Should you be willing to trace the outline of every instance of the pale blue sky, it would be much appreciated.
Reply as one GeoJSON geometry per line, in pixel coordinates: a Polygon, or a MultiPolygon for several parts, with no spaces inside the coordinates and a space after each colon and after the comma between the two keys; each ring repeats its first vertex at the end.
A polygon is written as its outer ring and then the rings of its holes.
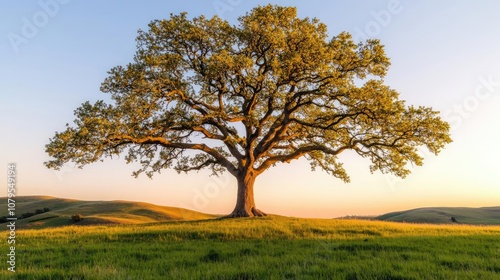
{"type": "Polygon", "coordinates": [[[444,118],[452,124],[452,142],[438,157],[427,156],[422,167],[416,167],[407,179],[399,180],[378,173],[371,175],[366,161],[348,152],[342,157],[353,182],[346,184],[320,171],[311,172],[308,163],[303,160],[275,167],[256,180],[256,206],[266,212],[293,216],[332,217],[351,214],[378,214],[390,211],[429,206],[485,206],[500,205],[500,150],[497,145],[500,134],[500,21],[500,1],[413,1],[409,0],[349,1],[249,1],[227,0],[205,1],[114,1],[41,0],[37,1],[0,1],[0,180],[5,183],[7,164],[14,161],[18,166],[18,195],[44,195],[93,200],[125,199],[182,207],[213,213],[228,213],[233,209],[236,197],[236,183],[229,175],[219,178],[210,177],[208,172],[181,174],[168,170],[150,180],[144,177],[135,180],[130,174],[135,168],[121,159],[92,164],[81,170],[67,166],[60,172],[46,169],[42,163],[48,159],[43,148],[55,131],[60,131],[74,119],[73,112],[82,102],[108,98],[98,89],[110,68],[128,63],[133,57],[137,30],[146,27],[150,20],[168,18],[170,13],[188,12],[191,17],[203,14],[209,17],[217,14],[231,23],[255,6],[271,3],[297,6],[299,16],[317,17],[328,26],[331,37],[342,31],[351,32],[357,39],[380,38],[392,63],[386,83],[400,92],[402,98],[409,104],[430,106],[442,112],[444,118]]]}

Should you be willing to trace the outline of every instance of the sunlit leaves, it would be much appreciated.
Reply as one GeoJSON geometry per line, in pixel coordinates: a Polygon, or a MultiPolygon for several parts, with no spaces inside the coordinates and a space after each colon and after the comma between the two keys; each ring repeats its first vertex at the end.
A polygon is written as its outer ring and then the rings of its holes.
{"type": "Polygon", "coordinates": [[[406,106],[396,91],[382,83],[390,63],[379,41],[354,42],[350,34],[344,32],[332,37],[328,34],[326,26],[315,18],[298,18],[295,8],[268,5],[256,8],[239,19],[239,25],[232,25],[217,17],[209,19],[202,16],[191,19],[185,14],[171,15],[169,19],[152,21],[146,31],[140,31],[137,40],[137,51],[132,63],[112,68],[101,87],[102,92],[110,94],[113,104],[108,105],[101,101],[94,104],[85,103],[75,111],[75,126],[55,135],[45,149],[54,158],[46,165],[56,169],[71,160],[81,166],[125,151],[127,163],[138,162],[143,166],[133,175],[144,173],[150,176],[167,168],[173,168],[180,173],[209,167],[216,175],[227,169],[235,176],[250,170],[257,175],[280,162],[289,162],[302,157],[310,159],[312,169],[319,168],[344,181],[350,181],[337,156],[345,150],[352,150],[372,162],[371,171],[389,172],[402,177],[409,175],[408,164],[422,165],[423,160],[416,151],[419,146],[425,146],[436,155],[450,140],[448,124],[440,119],[439,114],[430,108],[406,106]]]}

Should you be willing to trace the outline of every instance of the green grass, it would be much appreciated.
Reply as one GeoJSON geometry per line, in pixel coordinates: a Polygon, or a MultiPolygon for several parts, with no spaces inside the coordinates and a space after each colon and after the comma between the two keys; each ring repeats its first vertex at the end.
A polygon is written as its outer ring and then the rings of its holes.
{"type": "MultiPolygon", "coordinates": [[[[486,226],[402,224],[376,221],[302,219],[278,217],[267,217],[254,219],[231,219],[161,223],[157,224],[103,226],[71,226],[43,229],[27,229],[17,231],[16,264],[17,271],[14,275],[3,268],[0,273],[1,280],[13,276],[17,279],[342,279],[500,279],[500,226],[486,226]]],[[[7,244],[2,244],[2,252],[7,252],[7,244]]]]}

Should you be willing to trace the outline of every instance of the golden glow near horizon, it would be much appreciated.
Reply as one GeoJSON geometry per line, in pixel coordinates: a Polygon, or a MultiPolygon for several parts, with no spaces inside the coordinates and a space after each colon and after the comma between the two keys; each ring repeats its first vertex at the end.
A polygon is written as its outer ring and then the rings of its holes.
{"type": "MultiPolygon", "coordinates": [[[[369,2],[365,5],[314,1],[310,3],[271,1],[275,3],[296,5],[300,17],[316,17],[326,24],[331,36],[347,30],[360,39],[380,38],[392,63],[384,83],[398,91],[407,104],[430,106],[441,112],[444,119],[450,122],[453,142],[437,157],[425,153],[424,166],[412,168],[412,174],[403,180],[379,173],[370,174],[367,162],[350,152],[341,156],[352,182],[347,184],[320,171],[312,172],[306,160],[300,160],[274,167],[257,179],[255,189],[256,206],[266,212],[291,216],[327,218],[348,215],[373,215],[412,208],[436,206],[498,206],[500,195],[500,150],[496,145],[500,136],[500,70],[500,36],[497,30],[500,20],[497,15],[500,3],[493,1],[446,3],[386,0],[369,2]]],[[[58,172],[46,169],[42,163],[48,159],[43,148],[55,131],[60,131],[74,119],[73,110],[86,100],[94,101],[108,98],[98,90],[109,68],[130,62],[135,49],[134,39],[138,28],[145,29],[148,21],[185,11],[191,16],[204,14],[208,17],[217,14],[232,23],[255,5],[269,3],[261,1],[251,3],[219,0],[227,5],[216,5],[210,1],[185,4],[156,1],[146,6],[140,3],[124,3],[116,8],[110,3],[93,2],[60,4],[56,12],[34,1],[1,3],[3,23],[0,27],[1,40],[0,121],[2,132],[0,148],[0,180],[5,181],[8,162],[17,162],[19,195],[44,195],[89,200],[128,200],[188,208],[203,212],[227,214],[233,209],[236,198],[236,182],[229,174],[218,178],[209,176],[208,170],[186,175],[166,170],[151,180],[143,176],[136,179],[131,176],[137,165],[126,165],[123,158],[93,164],[79,170],[68,165],[58,172]]]]}

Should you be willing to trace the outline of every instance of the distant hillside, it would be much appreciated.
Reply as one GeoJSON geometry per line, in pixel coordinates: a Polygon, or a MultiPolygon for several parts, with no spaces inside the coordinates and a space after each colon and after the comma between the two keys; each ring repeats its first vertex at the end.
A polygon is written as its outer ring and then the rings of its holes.
{"type": "MultiPolygon", "coordinates": [[[[39,209],[50,208],[50,211],[39,214],[26,218],[18,220],[16,224],[23,228],[35,228],[76,224],[71,219],[71,215],[81,214],[85,219],[76,223],[81,225],[102,224],[134,224],[160,222],[179,220],[198,220],[215,218],[217,216],[181,208],[169,207],[140,202],[118,201],[84,201],[44,196],[21,196],[15,198],[16,204],[16,214],[19,218],[22,214],[29,213],[34,213],[39,209]]],[[[7,216],[7,199],[4,197],[0,199],[0,216],[7,216]]]]}
{"type": "Polygon", "coordinates": [[[500,225],[500,207],[467,208],[465,207],[437,207],[435,208],[421,208],[404,211],[388,213],[374,218],[378,220],[416,223],[448,224],[460,223],[463,224],[483,224],[500,225]],[[455,222],[451,220],[453,216],[455,222]]]}

